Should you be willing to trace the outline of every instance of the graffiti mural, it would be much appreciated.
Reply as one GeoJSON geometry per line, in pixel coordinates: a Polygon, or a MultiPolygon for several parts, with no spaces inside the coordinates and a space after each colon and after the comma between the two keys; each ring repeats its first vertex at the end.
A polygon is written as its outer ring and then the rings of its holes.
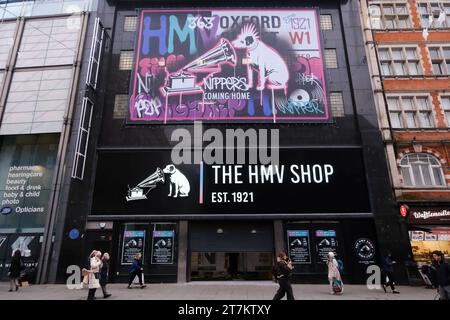
{"type": "Polygon", "coordinates": [[[129,115],[131,121],[165,123],[169,122],[198,120],[211,121],[258,121],[327,122],[331,120],[327,101],[323,61],[318,24],[317,11],[313,9],[289,10],[271,9],[245,11],[228,9],[208,10],[141,10],[140,23],[137,41],[136,58],[130,93],[129,115]]]}

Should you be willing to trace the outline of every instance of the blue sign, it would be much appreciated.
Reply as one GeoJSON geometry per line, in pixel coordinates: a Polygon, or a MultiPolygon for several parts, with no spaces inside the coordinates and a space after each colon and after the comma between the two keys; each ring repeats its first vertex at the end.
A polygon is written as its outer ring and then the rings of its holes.
{"type": "Polygon", "coordinates": [[[79,239],[78,238],[80,234],[79,230],[74,228],[75,229],[71,229],[69,233],[69,238],[73,240],[79,239]]]}

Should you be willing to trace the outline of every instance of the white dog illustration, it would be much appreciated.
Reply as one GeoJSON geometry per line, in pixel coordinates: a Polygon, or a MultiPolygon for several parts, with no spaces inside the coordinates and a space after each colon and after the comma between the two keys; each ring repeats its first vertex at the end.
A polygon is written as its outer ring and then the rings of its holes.
{"type": "Polygon", "coordinates": [[[163,172],[169,174],[170,176],[169,188],[169,192],[168,196],[171,197],[171,196],[175,198],[179,196],[181,197],[185,197],[189,196],[190,189],[190,185],[188,180],[185,175],[181,173],[178,169],[176,169],[174,165],[167,165],[163,170],[163,172]],[[174,192],[172,195],[172,189],[174,186],[174,192]]]}
{"type": "Polygon", "coordinates": [[[268,83],[268,88],[275,89],[285,89],[289,78],[289,73],[288,68],[285,62],[276,50],[261,41],[254,25],[246,25],[234,41],[232,41],[232,45],[237,49],[247,49],[247,56],[250,60],[247,68],[248,76],[248,83],[249,87],[253,87],[253,74],[252,67],[256,67],[259,74],[259,78],[257,90],[263,90],[266,86],[266,80],[268,83]]]}

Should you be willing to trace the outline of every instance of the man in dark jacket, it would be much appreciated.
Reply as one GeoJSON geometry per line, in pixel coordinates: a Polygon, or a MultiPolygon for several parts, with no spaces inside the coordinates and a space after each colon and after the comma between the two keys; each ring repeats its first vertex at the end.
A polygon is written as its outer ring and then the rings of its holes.
{"type": "Polygon", "coordinates": [[[441,251],[433,251],[433,259],[432,268],[435,274],[436,284],[438,285],[438,289],[440,296],[440,300],[450,300],[450,265],[444,261],[444,257],[441,251]]]}
{"type": "Polygon", "coordinates": [[[285,252],[280,252],[277,258],[276,273],[276,279],[279,284],[279,288],[272,300],[281,300],[286,293],[287,296],[287,300],[295,300],[293,293],[292,287],[290,282],[291,274],[293,268],[292,263],[288,258],[285,252]]]}
{"type": "Polygon", "coordinates": [[[391,253],[387,253],[383,258],[383,264],[382,268],[383,274],[383,282],[382,286],[384,291],[386,292],[386,287],[389,286],[394,294],[399,294],[399,292],[395,289],[394,270],[394,265],[396,262],[392,260],[392,256],[391,253]]]}
{"type": "Polygon", "coordinates": [[[136,276],[137,276],[140,284],[141,289],[147,287],[143,284],[142,277],[143,268],[142,263],[142,253],[137,253],[131,267],[130,274],[130,276],[128,284],[128,288],[131,289],[131,285],[136,276]]]}

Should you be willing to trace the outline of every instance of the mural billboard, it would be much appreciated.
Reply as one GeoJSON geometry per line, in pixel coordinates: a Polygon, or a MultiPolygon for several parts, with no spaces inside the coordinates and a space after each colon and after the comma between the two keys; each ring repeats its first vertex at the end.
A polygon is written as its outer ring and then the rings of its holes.
{"type": "Polygon", "coordinates": [[[196,120],[226,122],[234,121],[247,122],[329,122],[331,117],[328,107],[317,9],[251,9],[247,10],[219,9],[201,10],[141,10],[137,39],[135,63],[130,89],[129,120],[135,123],[161,123],[196,120]]]}

